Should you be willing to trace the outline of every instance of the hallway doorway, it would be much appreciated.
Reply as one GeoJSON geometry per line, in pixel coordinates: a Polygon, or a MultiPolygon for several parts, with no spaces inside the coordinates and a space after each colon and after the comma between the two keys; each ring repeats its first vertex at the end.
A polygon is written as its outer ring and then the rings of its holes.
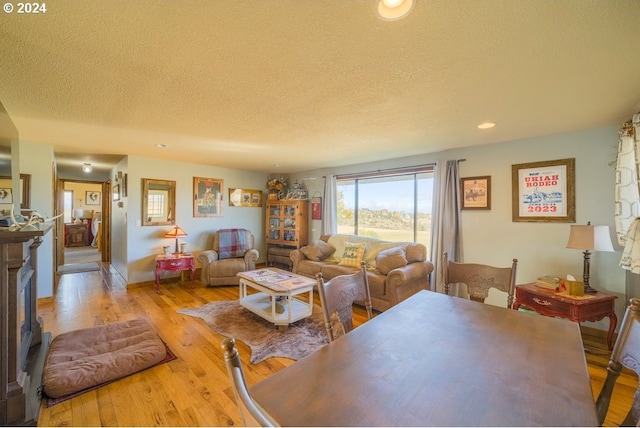
{"type": "Polygon", "coordinates": [[[57,239],[57,259],[56,274],[61,275],[69,273],[87,272],[99,270],[103,263],[108,263],[108,254],[105,253],[104,217],[110,211],[102,209],[110,201],[104,191],[109,183],[71,180],[59,180],[58,187],[58,212],[63,214],[57,239]]]}

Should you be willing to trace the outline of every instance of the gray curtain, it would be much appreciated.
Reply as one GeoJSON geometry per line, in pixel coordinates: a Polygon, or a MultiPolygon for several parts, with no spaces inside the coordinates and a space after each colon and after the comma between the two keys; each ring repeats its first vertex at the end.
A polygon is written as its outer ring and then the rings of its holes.
{"type": "MultiPolygon", "coordinates": [[[[434,189],[433,198],[431,256],[435,268],[430,278],[430,287],[431,291],[443,292],[443,284],[444,272],[442,264],[443,253],[447,252],[450,260],[463,262],[461,229],[460,180],[458,165],[459,160],[437,161],[434,176],[434,189]]],[[[452,287],[450,294],[458,294],[457,287],[452,287]]]]}
{"type": "Polygon", "coordinates": [[[322,209],[322,227],[321,234],[333,234],[337,233],[337,209],[336,186],[336,179],[335,175],[330,175],[325,177],[324,188],[324,199],[322,209]]]}

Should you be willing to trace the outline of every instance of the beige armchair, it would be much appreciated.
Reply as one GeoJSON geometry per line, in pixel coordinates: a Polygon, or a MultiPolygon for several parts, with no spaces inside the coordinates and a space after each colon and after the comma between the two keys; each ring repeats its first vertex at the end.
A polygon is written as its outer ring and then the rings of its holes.
{"type": "Polygon", "coordinates": [[[206,285],[210,286],[231,285],[239,285],[239,277],[235,276],[239,272],[254,270],[259,253],[254,247],[254,237],[250,231],[245,229],[221,229],[215,232],[213,240],[213,249],[202,251],[198,257],[198,260],[201,264],[201,282],[206,285]]]}

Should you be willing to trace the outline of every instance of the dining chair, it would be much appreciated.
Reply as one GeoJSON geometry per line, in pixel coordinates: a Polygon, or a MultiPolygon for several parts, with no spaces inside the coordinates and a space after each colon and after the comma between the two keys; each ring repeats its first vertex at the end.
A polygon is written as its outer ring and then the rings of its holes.
{"type": "Polygon", "coordinates": [[[463,283],[467,285],[467,289],[470,299],[479,302],[485,302],[491,287],[507,293],[507,308],[512,308],[514,297],[515,283],[518,260],[514,258],[511,267],[495,267],[487,265],[474,263],[465,263],[455,262],[448,260],[448,252],[443,253],[444,279],[444,293],[449,295],[450,288],[450,284],[457,283],[463,283]]]}
{"type": "MultiPolygon", "coordinates": [[[[596,402],[596,408],[599,425],[603,424],[607,413],[616,381],[624,366],[640,376],[640,299],[636,298],[632,298],[629,305],[626,310],[607,368],[607,375],[601,391],[596,402]]],[[[640,385],[635,393],[632,406],[621,426],[637,426],[640,421],[640,385]]]]}
{"type": "Polygon", "coordinates": [[[330,342],[347,333],[353,329],[353,306],[354,302],[363,302],[367,312],[368,319],[372,319],[372,306],[366,270],[366,263],[362,260],[360,270],[353,274],[337,276],[328,281],[324,281],[322,273],[316,273],[318,289],[321,301],[327,334],[330,342]]]}
{"type": "Polygon", "coordinates": [[[254,401],[250,394],[247,386],[238,351],[235,345],[235,340],[232,338],[225,338],[221,344],[224,354],[225,361],[234,392],[236,400],[243,422],[244,426],[261,426],[268,427],[279,426],[275,420],[254,401]]]}

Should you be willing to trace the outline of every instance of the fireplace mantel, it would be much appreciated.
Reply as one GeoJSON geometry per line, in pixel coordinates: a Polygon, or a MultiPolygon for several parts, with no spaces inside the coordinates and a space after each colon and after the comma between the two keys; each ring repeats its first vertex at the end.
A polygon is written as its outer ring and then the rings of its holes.
{"type": "Polygon", "coordinates": [[[41,383],[44,360],[50,339],[50,335],[43,332],[42,320],[37,314],[37,250],[52,225],[41,223],[28,230],[10,232],[7,228],[0,228],[0,367],[4,367],[0,372],[0,425],[36,425],[39,408],[39,401],[37,390],[41,383]]]}

